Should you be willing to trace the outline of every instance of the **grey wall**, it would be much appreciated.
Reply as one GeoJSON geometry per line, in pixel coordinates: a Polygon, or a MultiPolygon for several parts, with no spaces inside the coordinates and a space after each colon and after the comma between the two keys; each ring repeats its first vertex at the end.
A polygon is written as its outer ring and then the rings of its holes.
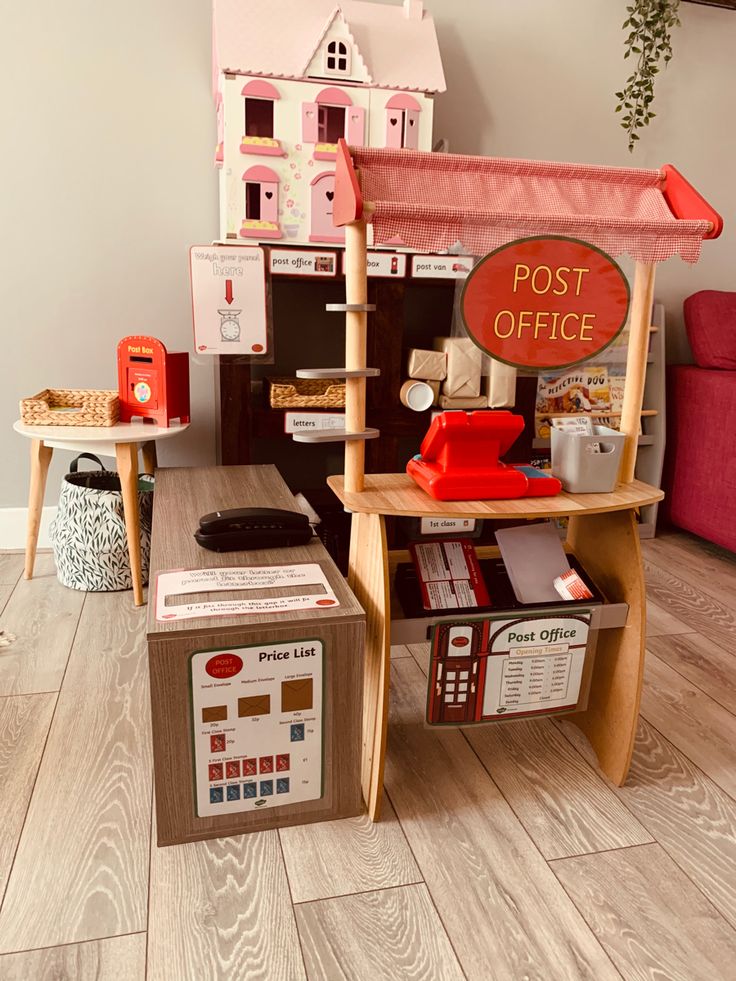
{"type": "MultiPolygon", "coordinates": [[[[0,112],[4,151],[0,159],[0,319],[5,346],[0,391],[0,507],[24,505],[27,485],[27,446],[11,430],[19,398],[46,386],[115,387],[115,344],[125,333],[146,332],[161,337],[170,348],[191,347],[187,249],[191,243],[209,241],[216,233],[216,177],[211,165],[215,136],[210,90],[210,0],[133,0],[115,4],[89,0],[37,0],[32,4],[14,4],[0,31],[0,112]]],[[[674,61],[658,82],[657,116],[632,159],[613,111],[614,95],[630,72],[622,57],[624,0],[426,0],[438,23],[449,92],[437,99],[436,134],[449,136],[453,151],[643,166],[674,162],[726,217],[725,236],[704,246],[704,259],[695,268],[673,259],[659,272],[657,294],[665,301],[672,330],[667,333],[672,358],[688,358],[681,330],[681,300],[699,288],[736,288],[731,262],[736,238],[736,194],[732,175],[736,149],[733,96],[736,79],[736,13],[683,3],[674,61]]],[[[162,449],[162,463],[205,463],[214,459],[214,389],[212,364],[192,361],[194,427],[162,449]]],[[[50,479],[47,501],[55,501],[62,461],[50,479]]]]}

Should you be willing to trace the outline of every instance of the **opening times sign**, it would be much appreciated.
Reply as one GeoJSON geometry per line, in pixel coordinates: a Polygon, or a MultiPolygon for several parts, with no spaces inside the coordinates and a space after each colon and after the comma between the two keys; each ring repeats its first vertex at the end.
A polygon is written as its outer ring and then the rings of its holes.
{"type": "Polygon", "coordinates": [[[465,283],[461,304],[465,327],[476,345],[494,358],[516,367],[539,370],[566,368],[595,357],[615,339],[627,322],[630,300],[629,284],[619,265],[604,252],[582,241],[559,236],[539,236],[510,243],[489,254],[476,265],[465,283]]]}

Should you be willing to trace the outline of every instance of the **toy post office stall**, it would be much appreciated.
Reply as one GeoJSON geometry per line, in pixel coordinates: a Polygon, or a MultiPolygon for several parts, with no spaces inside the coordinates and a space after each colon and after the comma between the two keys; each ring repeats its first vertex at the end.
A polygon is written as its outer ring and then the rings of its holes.
{"type": "Polygon", "coordinates": [[[649,170],[511,160],[349,147],[341,140],[337,158],[334,219],[346,231],[346,362],[339,374],[346,378],[346,431],[331,436],[345,441],[345,474],[327,481],[352,516],[349,582],[368,615],[364,703],[363,793],[373,819],[379,816],[387,729],[392,570],[401,558],[387,551],[385,516],[517,519],[569,518],[567,544],[611,605],[626,605],[625,623],[600,632],[587,709],[569,716],[589,738],[604,772],[618,785],[625,780],[631,760],[639,707],[644,657],[645,592],[635,510],[664,497],[660,490],[634,479],[653,294],[655,264],[677,254],[690,263],[699,258],[702,240],[720,235],[722,219],[672,166],[649,170]],[[559,237],[611,255],[626,253],[636,260],[621,427],[626,439],[619,482],[612,493],[572,494],[511,500],[437,501],[422,490],[408,474],[368,474],[364,472],[364,441],[379,435],[365,426],[367,314],[366,240],[369,223],[376,244],[399,240],[410,249],[442,252],[460,243],[468,253],[481,257],[521,239],[559,237]]]}

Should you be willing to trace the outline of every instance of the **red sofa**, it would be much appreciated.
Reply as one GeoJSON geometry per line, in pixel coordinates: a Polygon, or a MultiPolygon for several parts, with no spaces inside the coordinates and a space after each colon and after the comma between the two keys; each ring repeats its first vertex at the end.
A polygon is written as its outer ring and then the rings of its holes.
{"type": "Polygon", "coordinates": [[[664,475],[664,487],[667,494],[665,512],[673,524],[732,551],[736,551],[736,292],[706,290],[693,294],[684,303],[685,325],[696,365],[669,366],[667,377],[667,441],[664,475]]]}

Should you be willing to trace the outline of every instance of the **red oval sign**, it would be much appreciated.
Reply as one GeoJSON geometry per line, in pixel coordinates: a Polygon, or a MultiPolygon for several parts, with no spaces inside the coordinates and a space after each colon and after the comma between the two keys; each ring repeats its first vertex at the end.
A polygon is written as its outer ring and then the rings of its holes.
{"type": "Polygon", "coordinates": [[[462,316],[469,335],[476,345],[496,359],[516,367],[540,370],[566,368],[594,357],[612,342],[624,327],[628,314],[630,298],[629,284],[619,265],[602,251],[584,242],[564,237],[542,236],[513,242],[488,255],[475,266],[465,283],[461,302],[462,316]]]}
{"type": "Polygon", "coordinates": [[[468,645],[469,639],[465,637],[455,637],[451,642],[453,646],[458,647],[463,647],[468,645]]]}
{"type": "Polygon", "coordinates": [[[321,606],[325,606],[334,605],[334,600],[328,598],[326,599],[320,599],[316,600],[316,605],[321,606]]]}
{"type": "Polygon", "coordinates": [[[225,679],[230,678],[239,673],[243,666],[243,661],[239,656],[233,653],[227,653],[223,654],[217,654],[208,660],[205,667],[207,673],[212,677],[218,679],[225,679]]]}

